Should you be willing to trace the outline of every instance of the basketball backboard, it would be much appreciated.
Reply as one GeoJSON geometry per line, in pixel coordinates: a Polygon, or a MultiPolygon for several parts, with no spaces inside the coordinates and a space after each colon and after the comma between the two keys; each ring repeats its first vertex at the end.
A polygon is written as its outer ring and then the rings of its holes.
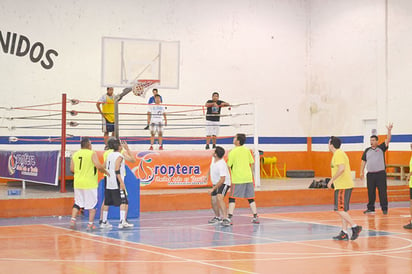
{"type": "Polygon", "coordinates": [[[180,43],[176,41],[147,40],[143,39],[122,38],[114,37],[102,37],[102,62],[101,85],[104,87],[110,86],[115,87],[130,87],[138,81],[142,79],[149,80],[160,80],[158,88],[168,88],[175,89],[179,88],[179,77],[180,43]]]}

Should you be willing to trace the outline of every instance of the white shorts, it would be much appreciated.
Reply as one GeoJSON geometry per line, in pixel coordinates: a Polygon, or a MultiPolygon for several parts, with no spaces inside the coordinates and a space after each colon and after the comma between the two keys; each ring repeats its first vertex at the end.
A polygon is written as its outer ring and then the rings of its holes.
{"type": "Polygon", "coordinates": [[[220,122],[218,121],[210,121],[206,120],[206,136],[216,136],[218,135],[220,126],[220,122]]]}
{"type": "Polygon", "coordinates": [[[83,208],[87,210],[92,209],[94,209],[97,204],[97,189],[74,189],[74,192],[75,204],[81,208],[83,208]]]}
{"type": "Polygon", "coordinates": [[[152,134],[157,133],[155,132],[159,133],[163,133],[163,124],[162,122],[158,122],[156,123],[151,123],[150,126],[150,130],[152,134]]]}

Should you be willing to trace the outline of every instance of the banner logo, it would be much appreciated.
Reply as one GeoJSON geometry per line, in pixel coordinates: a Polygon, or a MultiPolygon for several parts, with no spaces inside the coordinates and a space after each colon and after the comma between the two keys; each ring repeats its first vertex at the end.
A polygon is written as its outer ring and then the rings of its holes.
{"type": "Polygon", "coordinates": [[[139,162],[138,162],[137,166],[132,169],[132,171],[140,180],[141,185],[147,185],[151,183],[154,179],[154,175],[153,168],[148,165],[152,162],[152,158],[149,156],[152,154],[157,154],[154,152],[148,151],[144,151],[142,152],[141,152],[136,155],[139,162]]]}
{"type": "Polygon", "coordinates": [[[178,186],[189,185],[206,185],[205,178],[200,174],[202,174],[200,165],[182,164],[178,159],[171,157],[167,157],[163,154],[162,161],[158,158],[161,154],[151,151],[144,151],[137,154],[136,157],[138,161],[137,165],[131,170],[140,180],[141,186],[146,186],[155,183],[178,186]]]}
{"type": "Polygon", "coordinates": [[[0,151],[0,178],[10,178],[20,180],[26,180],[33,182],[55,185],[58,185],[58,180],[57,171],[59,156],[59,151],[0,151]]]}
{"type": "Polygon", "coordinates": [[[9,175],[13,175],[15,173],[16,169],[16,161],[14,157],[14,155],[12,152],[8,158],[8,169],[9,175]]]}

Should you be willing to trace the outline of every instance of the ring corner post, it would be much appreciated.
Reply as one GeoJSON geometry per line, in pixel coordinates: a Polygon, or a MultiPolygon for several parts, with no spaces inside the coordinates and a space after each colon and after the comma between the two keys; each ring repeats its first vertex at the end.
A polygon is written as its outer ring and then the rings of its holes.
{"type": "Polygon", "coordinates": [[[259,144],[258,131],[257,126],[258,122],[257,113],[257,107],[256,100],[253,104],[254,108],[254,154],[255,162],[254,166],[255,172],[255,183],[256,187],[260,187],[261,186],[260,177],[260,161],[259,144]]]}
{"type": "Polygon", "coordinates": [[[121,98],[120,98],[116,96],[114,102],[114,114],[115,118],[114,119],[115,131],[115,135],[116,139],[119,139],[119,102],[121,98]]]}
{"type": "Polygon", "coordinates": [[[65,181],[66,165],[65,155],[66,149],[66,108],[67,96],[64,92],[62,95],[62,118],[61,139],[61,144],[60,163],[61,167],[60,168],[60,173],[61,185],[60,192],[65,193],[66,191],[66,179],[65,181]]]}

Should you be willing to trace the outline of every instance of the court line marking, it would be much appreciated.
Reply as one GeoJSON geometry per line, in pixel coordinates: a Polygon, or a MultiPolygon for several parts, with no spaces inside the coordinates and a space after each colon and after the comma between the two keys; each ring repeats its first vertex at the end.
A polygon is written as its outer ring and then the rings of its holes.
{"type": "MultiPolygon", "coordinates": [[[[318,248],[336,250],[341,251],[336,253],[324,252],[304,252],[300,253],[296,252],[260,252],[252,251],[254,252],[244,251],[228,250],[222,249],[229,246],[225,246],[210,248],[202,248],[200,249],[211,250],[221,252],[226,252],[244,254],[250,254],[273,255],[294,255],[298,254],[307,255],[311,254],[314,255],[346,255],[344,254],[351,255],[363,255],[361,254],[368,255],[366,254],[373,255],[386,255],[384,253],[396,253],[405,250],[405,252],[412,252],[407,249],[412,248],[412,240],[407,239],[398,237],[398,239],[404,240],[410,243],[408,245],[401,247],[390,249],[386,249],[370,251],[345,250],[333,247],[307,243],[305,242],[284,242],[291,244],[303,245],[318,248]]],[[[346,241],[340,243],[356,243],[357,242],[346,241]]],[[[334,241],[332,240],[312,240],[315,241],[334,241]]],[[[385,235],[384,237],[390,237],[393,235],[385,235]]],[[[242,246],[247,246],[246,244],[242,246]]]]}
{"type": "MultiPolygon", "coordinates": [[[[80,235],[75,235],[67,234],[68,236],[85,240],[96,242],[105,245],[109,245],[118,247],[125,248],[137,251],[142,251],[171,258],[176,259],[187,262],[200,264],[213,267],[244,273],[254,273],[256,272],[251,272],[244,270],[228,267],[222,266],[201,261],[181,257],[174,255],[147,249],[143,248],[138,248],[129,246],[125,246],[117,243],[111,243],[100,240],[82,236],[80,235]]],[[[134,244],[135,245],[140,243],[131,242],[118,239],[109,238],[110,240],[115,241],[126,242],[130,244],[134,244]]],[[[69,230],[69,229],[59,227],[55,227],[50,225],[44,224],[47,226],[58,229],[69,230]]],[[[84,234],[84,232],[79,232],[79,234],[84,234]]],[[[97,235],[94,237],[102,237],[97,235]]],[[[86,234],[89,235],[91,234],[86,234]]]]}
{"type": "MultiPolygon", "coordinates": [[[[376,254],[374,253],[381,252],[399,252],[400,249],[405,249],[405,247],[401,248],[398,248],[386,250],[370,251],[360,251],[361,254],[356,254],[359,255],[374,255],[385,256],[393,258],[411,260],[407,258],[391,256],[387,254],[376,254]]],[[[270,260],[277,259],[275,260],[288,259],[294,259],[293,257],[291,258],[282,258],[256,259],[255,257],[255,260],[270,260]]],[[[393,237],[411,242],[411,240],[410,240],[392,235],[384,235],[389,237],[393,237]]],[[[354,254],[344,254],[340,253],[336,255],[345,256],[351,256],[354,254]]],[[[112,238],[108,238],[111,240],[116,241],[124,241],[124,240],[112,238]]],[[[131,242],[127,241],[129,243],[136,244],[140,244],[142,243],[131,242]]],[[[303,259],[306,257],[296,257],[296,259],[303,259]]],[[[50,226],[53,228],[57,228],[64,229],[66,228],[54,227],[56,226],[50,226]]],[[[86,235],[93,236],[100,236],[98,235],[88,234],[86,235]]],[[[191,259],[184,259],[183,257],[184,262],[186,262],[191,259]]],[[[329,248],[331,247],[320,246],[320,247],[324,248],[329,248]]],[[[219,251],[221,250],[213,249],[211,250],[215,251],[219,251]]],[[[167,256],[167,254],[159,253],[162,255],[167,256]]],[[[291,243],[296,243],[301,244],[300,242],[293,242],[291,243]]],[[[233,261],[243,261],[241,260],[230,260],[233,261]]],[[[84,234],[82,233],[84,232],[79,231],[76,232],[84,234]]],[[[228,251],[226,252],[235,252],[232,250],[228,251]]],[[[313,246],[319,247],[319,246],[317,245],[310,245],[313,246]]],[[[329,256],[322,256],[325,257],[331,257],[329,256]]],[[[353,253],[357,251],[351,251],[353,253]]],[[[330,255],[334,253],[328,253],[330,255]]],[[[312,254],[317,254],[315,253],[309,253],[312,254]]],[[[307,257],[310,258],[314,258],[312,257],[307,257]]],[[[135,261],[130,261],[133,262],[137,262],[135,261]]],[[[287,220],[288,222],[291,220],[287,220]]],[[[296,222],[298,221],[294,221],[292,222],[296,222]]],[[[72,236],[74,235],[70,235],[68,236],[72,236]]],[[[274,254],[278,254],[280,253],[276,253],[274,254]]],[[[174,256],[178,258],[180,257],[174,256]]],[[[246,259],[244,260],[248,260],[250,259],[246,259]]],[[[147,250],[142,249],[145,251],[147,250]]],[[[196,259],[195,262],[197,262],[196,259]]],[[[73,230],[68,230],[71,231],[73,230]]],[[[85,237],[80,237],[83,238],[85,237]]],[[[287,241],[282,241],[285,242],[287,241]]],[[[301,243],[304,244],[306,243],[301,243]]],[[[141,244],[144,245],[146,244],[141,244]]],[[[125,246],[120,246],[123,247],[125,246]]],[[[160,247],[155,247],[158,248],[160,247]]],[[[297,253],[292,253],[295,254],[297,253]]],[[[52,260],[55,261],[57,260],[52,260]]],[[[204,261],[199,261],[202,262],[204,261]]],[[[212,265],[215,266],[217,265],[212,265]]]]}
{"type": "MultiPolygon", "coordinates": [[[[331,249],[342,251],[341,249],[331,247],[312,244],[309,242],[323,241],[327,239],[317,239],[301,241],[292,241],[280,240],[273,238],[254,236],[228,232],[221,231],[219,232],[235,235],[259,239],[269,240],[274,241],[271,243],[292,243],[320,248],[331,249]]],[[[387,252],[399,252],[397,251],[408,249],[412,247],[412,240],[396,236],[397,233],[384,231],[380,231],[381,232],[389,233],[389,235],[377,235],[380,237],[392,237],[400,239],[409,242],[409,245],[402,247],[391,249],[385,249],[373,251],[366,251],[372,253],[387,252]]],[[[223,246],[209,247],[199,248],[207,250],[214,250],[218,248],[219,251],[226,252],[223,248],[229,247],[244,246],[248,246],[244,244],[245,245],[227,245],[223,246]]],[[[347,252],[355,253],[354,252],[364,253],[365,251],[358,251],[348,250],[347,252]]],[[[298,221],[293,221],[287,220],[287,222],[303,223],[298,221]]],[[[287,255],[292,253],[273,253],[276,254],[283,254],[287,255]]],[[[237,253],[251,253],[244,251],[240,251],[237,253]]],[[[313,222],[313,224],[322,225],[326,224],[321,224],[313,222]]],[[[309,254],[325,254],[323,253],[312,253],[309,254]]],[[[375,230],[367,229],[374,232],[379,230],[375,230]]],[[[270,243],[261,243],[261,245],[266,244],[272,244],[270,243]]],[[[238,252],[231,250],[227,252],[238,252]]],[[[362,236],[359,238],[367,238],[362,236]]],[[[295,252],[291,254],[297,254],[295,252]]],[[[252,252],[255,253],[260,253],[258,252],[252,252]]],[[[301,254],[306,254],[304,253],[298,253],[301,254]]],[[[326,254],[331,254],[330,252],[326,254]]],[[[336,254],[341,254],[340,252],[336,254]]]]}
{"type": "MultiPolygon", "coordinates": [[[[338,220],[321,220],[325,222],[326,223],[323,223],[312,221],[301,220],[301,221],[294,219],[286,219],[271,217],[267,217],[267,219],[276,220],[280,220],[285,222],[285,226],[287,222],[304,223],[312,224],[321,225],[331,226],[340,228],[342,227],[338,224],[335,224],[339,222],[338,220]]],[[[366,229],[366,228],[364,229],[370,231],[379,232],[393,234],[406,234],[403,232],[393,232],[382,230],[374,229],[370,228],[366,229]]],[[[389,224],[387,225],[391,225],[395,226],[395,224],[389,224]]],[[[383,219],[387,219],[385,216],[384,218],[380,218],[383,219]]],[[[379,235],[382,236],[386,236],[384,235],[379,235]]],[[[355,220],[354,218],[351,219],[355,220]]],[[[270,225],[272,224],[267,224],[270,225]]]]}
{"type": "MultiPolygon", "coordinates": [[[[152,247],[170,251],[177,250],[184,250],[197,248],[200,249],[216,248],[208,246],[204,247],[175,248],[167,247],[145,243],[141,243],[127,240],[106,235],[102,234],[105,232],[109,232],[113,230],[105,231],[101,230],[102,233],[96,234],[87,234],[89,235],[98,236],[116,240],[120,240],[135,244],[139,244],[152,247]]],[[[324,225],[333,226],[328,224],[313,222],[284,219],[281,219],[272,217],[268,217],[267,219],[274,220],[279,220],[285,223],[280,222],[276,224],[265,224],[270,226],[277,225],[286,225],[289,223],[308,223],[320,225],[324,225]]],[[[282,240],[271,238],[260,237],[260,239],[266,240],[270,240],[272,242],[279,242],[302,243],[298,241],[290,241],[282,240]]],[[[217,232],[207,229],[200,229],[199,226],[207,227],[208,226],[213,227],[209,224],[202,224],[189,227],[192,229],[200,230],[210,232],[217,232]]],[[[247,234],[238,234],[237,235],[247,238],[258,238],[255,236],[251,236],[247,234]]],[[[243,246],[246,244],[239,244],[237,245],[233,245],[215,246],[218,247],[230,247],[243,246]]],[[[309,241],[318,241],[324,239],[314,239],[312,240],[307,240],[305,245],[309,245],[309,241]]],[[[168,230],[168,228],[162,227],[155,227],[155,229],[160,230],[168,230]]],[[[140,231],[153,230],[153,228],[149,228],[145,227],[144,229],[140,229],[140,231]]],[[[182,228],[188,228],[188,226],[173,227],[177,229],[182,228]]],[[[128,230],[122,232],[129,232],[133,233],[134,229],[128,230]]],[[[250,226],[250,224],[240,224],[239,226],[250,226]]],[[[228,233],[230,232],[224,231],[216,231],[222,233],[228,233]]],[[[52,225],[48,225],[54,228],[57,227],[52,225]]],[[[34,225],[44,225],[42,224],[31,224],[34,225]]],[[[388,233],[393,233],[395,232],[390,232],[382,231],[388,233]]],[[[118,230],[114,230],[113,232],[118,232],[118,230]]],[[[262,244],[270,244],[268,243],[259,243],[262,244]]],[[[368,230],[374,231],[378,231],[370,229],[368,230]]],[[[81,223],[88,223],[85,221],[81,223]]],[[[81,232],[80,229],[76,231],[81,232]]],[[[25,226],[31,226],[30,224],[25,226]]],[[[231,233],[235,236],[236,234],[231,233]]]]}
{"type": "MultiPolygon", "coordinates": [[[[260,261],[275,260],[291,260],[310,259],[314,256],[325,258],[340,256],[341,257],[348,257],[358,255],[362,255],[366,256],[371,255],[375,255],[391,257],[398,259],[409,260],[412,259],[401,257],[391,256],[387,254],[378,254],[382,251],[349,251],[352,253],[341,253],[343,250],[339,253],[299,253],[305,255],[314,255],[312,256],[296,256],[284,258],[280,258],[276,257],[272,258],[258,258],[244,259],[222,260],[219,259],[215,260],[194,260],[150,250],[121,245],[120,244],[105,242],[95,239],[82,236],[83,232],[76,231],[76,233],[81,235],[63,234],[69,237],[77,238],[124,248],[152,253],[163,256],[170,257],[174,259],[181,259],[176,261],[165,261],[168,263],[183,263],[192,262],[231,270],[235,270],[237,269],[229,268],[208,263],[209,262],[223,262],[246,261],[251,261],[256,260],[260,261]]],[[[119,262],[138,263],[151,262],[155,263],[164,262],[164,261],[131,260],[127,261],[123,260],[81,260],[83,261],[75,260],[51,259],[29,259],[7,258],[0,258],[0,260],[23,261],[35,261],[44,262],[48,261],[55,262],[119,262]]],[[[230,250],[229,251],[216,249],[205,249],[214,251],[247,254],[277,255],[281,254],[286,255],[296,255],[297,252],[291,253],[246,252],[230,250]]],[[[399,249],[405,249],[403,248],[396,248],[391,250],[383,250],[383,252],[399,252],[399,249]]],[[[409,246],[412,246],[412,240],[402,238],[395,236],[397,238],[411,242],[409,246]]],[[[49,227],[60,229],[73,231],[65,228],[51,226],[49,227]]],[[[112,241],[119,241],[123,242],[123,240],[107,238],[112,241]]],[[[98,235],[90,234],[86,234],[90,237],[91,236],[99,237],[98,235]]],[[[244,273],[254,273],[241,270],[237,270],[244,273]]],[[[319,246],[327,249],[331,247],[319,246]]],[[[317,245],[312,245],[315,247],[320,247],[317,245]]],[[[300,244],[299,242],[291,242],[300,244]]],[[[126,241],[127,243],[131,242],[126,241]]]]}
{"type": "MultiPolygon", "coordinates": [[[[275,239],[276,238],[258,237],[248,234],[234,233],[222,230],[218,231],[212,231],[214,230],[199,228],[202,227],[214,227],[213,225],[207,224],[200,224],[202,225],[182,226],[172,227],[177,229],[181,228],[197,230],[209,232],[216,232],[229,234],[233,235],[237,235],[246,238],[253,238],[257,239],[268,240],[274,243],[289,243],[304,244],[300,241],[291,241],[275,239]]],[[[102,233],[96,234],[87,234],[89,235],[98,236],[107,238],[115,240],[119,240],[127,242],[134,244],[139,244],[152,247],[170,251],[182,250],[197,249],[203,249],[207,250],[219,247],[221,248],[230,247],[244,246],[248,246],[249,244],[226,245],[213,247],[195,247],[181,248],[183,247],[175,248],[162,246],[145,243],[141,243],[117,238],[106,235],[102,235],[102,233]]],[[[274,224],[265,224],[270,226],[283,225],[287,225],[291,223],[298,223],[296,224],[304,223],[320,225],[325,226],[331,226],[338,227],[338,225],[333,225],[321,223],[305,221],[292,220],[286,219],[281,219],[271,217],[267,219],[276,220],[280,220],[281,222],[274,224]]],[[[310,244],[308,242],[321,241],[326,239],[314,239],[312,240],[306,240],[304,245],[325,248],[324,246],[310,244]]],[[[170,228],[164,227],[155,227],[156,230],[170,230],[170,228]]],[[[153,230],[153,228],[145,228],[139,230],[142,231],[153,230]]],[[[102,232],[114,232],[118,232],[118,230],[112,230],[106,231],[102,230],[102,232]]],[[[122,232],[131,232],[136,231],[135,229],[131,229],[122,232]]],[[[252,224],[240,224],[239,226],[249,226],[252,224]]],[[[269,244],[271,243],[259,243],[259,245],[269,244]]],[[[374,231],[380,232],[377,230],[369,229],[367,230],[374,231]]],[[[380,231],[387,233],[393,233],[395,232],[380,231]]],[[[326,247],[329,249],[334,249],[330,247],[326,247]]],[[[340,251],[342,250],[337,248],[335,249],[340,251]]],[[[85,221],[81,223],[88,223],[85,221]]],[[[380,236],[386,236],[384,235],[377,235],[380,236]]],[[[77,230],[79,232],[83,231],[77,230]]]]}

